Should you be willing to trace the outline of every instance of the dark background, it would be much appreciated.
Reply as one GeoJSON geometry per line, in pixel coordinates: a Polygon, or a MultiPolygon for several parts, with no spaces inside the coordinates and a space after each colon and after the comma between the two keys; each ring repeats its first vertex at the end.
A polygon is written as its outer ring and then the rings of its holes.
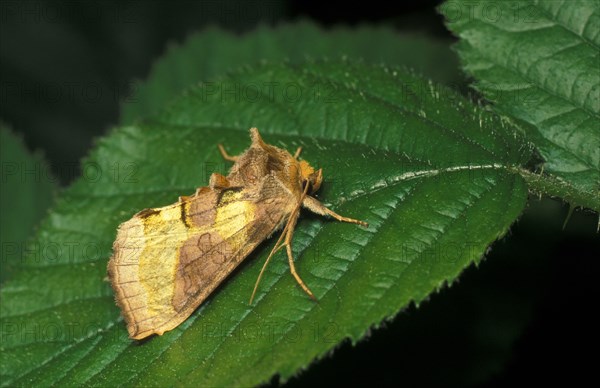
{"type": "MultiPolygon", "coordinates": [[[[501,386],[523,383],[562,382],[572,384],[593,377],[598,325],[593,318],[597,302],[592,295],[598,276],[599,239],[596,230],[597,215],[576,211],[562,231],[568,207],[556,201],[532,199],[529,208],[505,239],[494,244],[486,259],[478,268],[470,267],[455,285],[432,297],[418,308],[411,306],[355,345],[344,343],[329,357],[319,361],[289,382],[290,387],[311,384],[347,385],[352,384],[464,386],[501,386]]],[[[272,25],[300,19],[310,19],[325,27],[371,24],[392,26],[399,31],[418,31],[451,43],[453,39],[434,8],[440,2],[426,1],[412,3],[368,1],[355,6],[326,4],[322,1],[120,1],[100,1],[22,2],[2,0],[0,10],[0,119],[22,135],[29,150],[42,150],[63,187],[78,176],[77,164],[93,145],[94,140],[119,121],[119,100],[128,93],[132,80],[146,78],[153,62],[164,53],[169,43],[182,43],[187,35],[208,25],[217,25],[241,34],[262,23],[272,25]],[[101,96],[90,101],[89,93],[99,91],[101,96]]]]}

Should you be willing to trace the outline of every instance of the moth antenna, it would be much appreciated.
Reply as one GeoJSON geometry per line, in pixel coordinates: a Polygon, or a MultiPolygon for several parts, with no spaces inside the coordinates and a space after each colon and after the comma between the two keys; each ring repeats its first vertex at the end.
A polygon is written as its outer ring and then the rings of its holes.
{"type": "Polygon", "coordinates": [[[296,151],[293,157],[296,159],[298,159],[298,157],[299,157],[302,150],[302,148],[303,147],[299,146],[296,151]]]}
{"type": "MultiPolygon", "coordinates": [[[[280,237],[277,241],[274,247],[265,261],[257,279],[252,293],[249,302],[250,306],[252,303],[258,288],[258,286],[260,282],[264,272],[270,260],[275,253],[285,245],[279,245],[284,235],[283,232],[280,237]]],[[[286,227],[287,229],[287,224],[286,227]]]]}
{"type": "Polygon", "coordinates": [[[218,147],[221,154],[224,159],[229,161],[236,162],[239,158],[239,156],[235,156],[229,155],[222,145],[218,143],[218,147]]]}

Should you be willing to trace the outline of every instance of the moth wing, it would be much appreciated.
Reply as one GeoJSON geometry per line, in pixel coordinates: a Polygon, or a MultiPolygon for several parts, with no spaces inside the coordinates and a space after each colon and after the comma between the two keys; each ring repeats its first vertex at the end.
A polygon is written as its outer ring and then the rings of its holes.
{"type": "Polygon", "coordinates": [[[114,253],[109,263],[108,271],[131,338],[140,339],[153,334],[161,334],[176,327],[188,317],[241,261],[261,242],[265,239],[283,222],[288,205],[278,189],[265,196],[251,195],[248,190],[214,190],[203,187],[194,197],[187,197],[181,202],[160,208],[143,210],[120,226],[114,246],[114,253]]]}

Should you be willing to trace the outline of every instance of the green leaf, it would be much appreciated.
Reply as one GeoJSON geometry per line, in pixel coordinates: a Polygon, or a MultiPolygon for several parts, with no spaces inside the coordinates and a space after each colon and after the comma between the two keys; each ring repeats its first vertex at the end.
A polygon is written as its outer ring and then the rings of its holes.
{"type": "Polygon", "coordinates": [[[25,244],[33,231],[34,227],[46,213],[53,199],[54,193],[57,189],[55,180],[41,155],[30,153],[19,138],[9,130],[7,126],[0,121],[0,161],[2,168],[0,191],[0,208],[2,216],[0,220],[0,241],[2,252],[0,260],[0,282],[5,282],[21,264],[23,252],[35,248],[25,244]]]}
{"type": "Polygon", "coordinates": [[[455,279],[464,268],[479,261],[492,242],[504,234],[526,205],[527,187],[518,171],[531,157],[531,148],[507,124],[451,91],[400,69],[345,62],[310,62],[299,65],[267,65],[251,68],[191,89],[154,120],[115,129],[108,137],[101,139],[82,170],[91,171],[67,190],[35,239],[42,246],[57,244],[63,254],[28,261],[29,268],[1,289],[2,375],[3,384],[84,385],[256,385],[278,374],[284,381],[349,337],[353,343],[412,302],[418,305],[429,295],[455,279]],[[166,205],[206,184],[210,173],[227,169],[215,146],[222,142],[233,155],[249,145],[247,128],[258,126],[267,142],[292,150],[302,144],[304,158],[324,171],[325,181],[318,197],[338,213],[370,222],[368,229],[304,213],[295,232],[293,247],[299,273],[319,300],[313,303],[294,282],[284,256],[277,254],[266,272],[253,306],[246,304],[259,271],[275,240],[261,245],[191,317],[175,330],[142,342],[128,341],[126,330],[112,299],[112,292],[104,277],[117,225],[142,208],[166,205]]]}
{"type": "Polygon", "coordinates": [[[340,27],[325,30],[307,21],[273,27],[263,26],[247,34],[239,36],[215,27],[191,35],[183,44],[171,46],[165,55],[154,64],[150,74],[145,82],[138,83],[122,107],[122,122],[130,125],[137,117],[147,117],[156,113],[189,86],[243,66],[264,61],[276,61],[288,60],[293,63],[301,63],[308,58],[336,57],[361,58],[368,62],[378,64],[403,65],[416,69],[434,80],[448,85],[461,86],[464,82],[459,68],[457,55],[450,50],[449,43],[425,36],[414,34],[401,34],[388,27],[376,27],[364,26],[352,29],[340,27]]]}
{"type": "Polygon", "coordinates": [[[544,171],[550,175],[546,183],[554,187],[548,192],[572,201],[573,205],[585,206],[600,211],[600,111],[600,73],[597,68],[600,61],[600,9],[596,1],[548,1],[450,1],[440,7],[446,17],[449,28],[461,38],[457,48],[467,72],[477,79],[475,85],[501,114],[508,115],[523,128],[530,141],[534,143],[545,160],[544,171]]]}

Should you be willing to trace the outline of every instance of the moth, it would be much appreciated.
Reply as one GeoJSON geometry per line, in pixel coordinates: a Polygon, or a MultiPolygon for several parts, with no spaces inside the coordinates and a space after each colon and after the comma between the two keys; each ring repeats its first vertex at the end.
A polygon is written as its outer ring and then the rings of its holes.
{"type": "Polygon", "coordinates": [[[251,304],[267,264],[276,252],[285,247],[291,273],[301,288],[314,300],[314,295],[302,280],[295,269],[291,245],[293,233],[302,207],[320,215],[330,216],[340,221],[368,226],[365,222],[341,216],[328,208],[311,195],[320,188],[323,178],[322,169],[316,170],[303,160],[299,160],[300,148],[292,156],[288,151],[265,143],[256,128],[250,128],[251,145],[242,155],[230,156],[220,144],[218,146],[223,158],[234,163],[227,177],[215,172],[211,175],[208,187],[199,187],[193,195],[179,197],[179,202],[163,207],[142,210],[119,226],[111,257],[108,264],[108,275],[130,337],[139,340],[154,334],[160,335],[180,325],[246,257],[263,241],[280,229],[283,231],[262,267],[250,299],[251,304]]]}

